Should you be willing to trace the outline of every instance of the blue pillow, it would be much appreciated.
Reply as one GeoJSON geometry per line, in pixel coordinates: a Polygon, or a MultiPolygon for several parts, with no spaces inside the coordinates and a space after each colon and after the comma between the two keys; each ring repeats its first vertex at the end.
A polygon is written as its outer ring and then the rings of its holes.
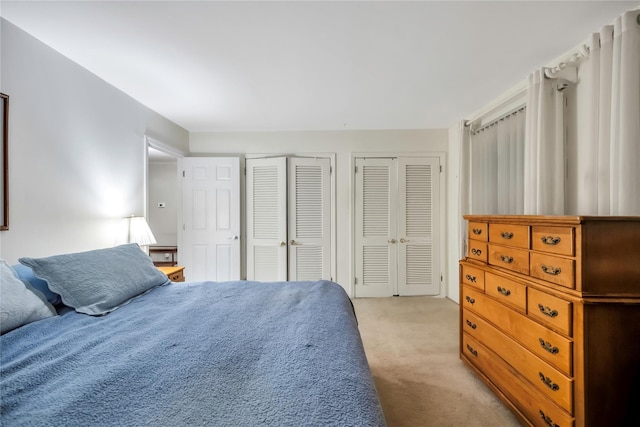
{"type": "Polygon", "coordinates": [[[35,275],[30,267],[20,264],[12,265],[12,268],[18,277],[20,279],[39,291],[45,296],[48,302],[54,306],[60,304],[62,300],[60,295],[50,290],[46,281],[39,278],[35,275]]]}
{"type": "Polygon", "coordinates": [[[93,315],[100,315],[108,313],[127,303],[137,296],[157,286],[170,283],[168,277],[154,266],[150,257],[136,244],[126,244],[111,248],[40,258],[19,258],[20,263],[32,268],[35,275],[46,281],[50,290],[61,295],[62,301],[65,305],[72,307],[78,312],[93,315]]]}
{"type": "Polygon", "coordinates": [[[0,259],[0,333],[8,332],[23,325],[56,315],[55,309],[47,302],[42,294],[32,288],[27,284],[18,279],[13,270],[5,261],[0,259]]]}

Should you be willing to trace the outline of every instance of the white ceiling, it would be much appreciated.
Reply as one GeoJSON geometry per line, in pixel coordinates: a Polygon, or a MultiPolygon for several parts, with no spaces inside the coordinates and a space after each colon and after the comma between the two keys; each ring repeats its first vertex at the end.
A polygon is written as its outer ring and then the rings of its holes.
{"type": "Polygon", "coordinates": [[[587,39],[588,34],[611,22],[622,13],[639,5],[638,1],[409,1],[321,1],[255,2],[181,1],[1,1],[0,14],[5,18],[152,109],[190,131],[204,131],[387,129],[446,128],[477,110],[524,79],[530,73],[587,39]]]}

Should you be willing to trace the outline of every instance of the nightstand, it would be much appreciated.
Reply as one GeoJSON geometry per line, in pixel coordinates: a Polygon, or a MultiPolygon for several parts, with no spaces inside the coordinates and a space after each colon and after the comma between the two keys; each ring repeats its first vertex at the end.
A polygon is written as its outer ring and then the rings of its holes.
{"type": "Polygon", "coordinates": [[[185,282],[184,273],[184,266],[158,266],[157,269],[161,271],[168,276],[169,279],[173,282],[185,282]]]}

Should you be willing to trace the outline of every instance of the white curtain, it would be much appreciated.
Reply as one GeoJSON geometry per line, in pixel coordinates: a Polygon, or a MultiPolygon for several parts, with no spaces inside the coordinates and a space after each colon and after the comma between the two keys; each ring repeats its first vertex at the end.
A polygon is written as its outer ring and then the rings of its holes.
{"type": "Polygon", "coordinates": [[[477,214],[522,214],[524,210],[523,191],[524,185],[523,176],[524,158],[525,116],[524,109],[520,109],[499,119],[477,131],[473,131],[470,140],[470,149],[471,177],[470,181],[471,203],[471,212],[477,214]]]}
{"type": "Polygon", "coordinates": [[[531,74],[528,79],[527,98],[527,114],[524,156],[524,213],[532,215],[564,215],[565,181],[565,157],[563,107],[563,93],[557,90],[557,80],[545,78],[544,68],[531,74]]]}
{"type": "Polygon", "coordinates": [[[577,163],[579,171],[578,178],[577,213],[587,215],[640,215],[640,9],[624,13],[611,25],[592,35],[589,42],[590,52],[585,72],[588,77],[590,106],[588,140],[578,144],[577,163]]]}

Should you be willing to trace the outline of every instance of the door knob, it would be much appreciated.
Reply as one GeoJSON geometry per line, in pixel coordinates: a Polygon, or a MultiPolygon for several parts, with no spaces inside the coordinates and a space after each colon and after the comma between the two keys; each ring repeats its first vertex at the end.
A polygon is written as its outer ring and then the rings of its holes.
{"type": "Polygon", "coordinates": [[[400,243],[406,243],[410,241],[407,239],[401,238],[400,241],[400,243]]]}
{"type": "Polygon", "coordinates": [[[281,241],[279,245],[282,246],[286,246],[286,242],[285,241],[281,241]]]}
{"type": "Polygon", "coordinates": [[[298,245],[299,243],[292,239],[290,242],[291,245],[298,245]]]}
{"type": "Polygon", "coordinates": [[[390,243],[395,244],[396,242],[396,240],[395,239],[391,239],[387,241],[390,243]]]}
{"type": "Polygon", "coordinates": [[[230,240],[237,240],[240,238],[236,235],[229,237],[230,240]]]}

